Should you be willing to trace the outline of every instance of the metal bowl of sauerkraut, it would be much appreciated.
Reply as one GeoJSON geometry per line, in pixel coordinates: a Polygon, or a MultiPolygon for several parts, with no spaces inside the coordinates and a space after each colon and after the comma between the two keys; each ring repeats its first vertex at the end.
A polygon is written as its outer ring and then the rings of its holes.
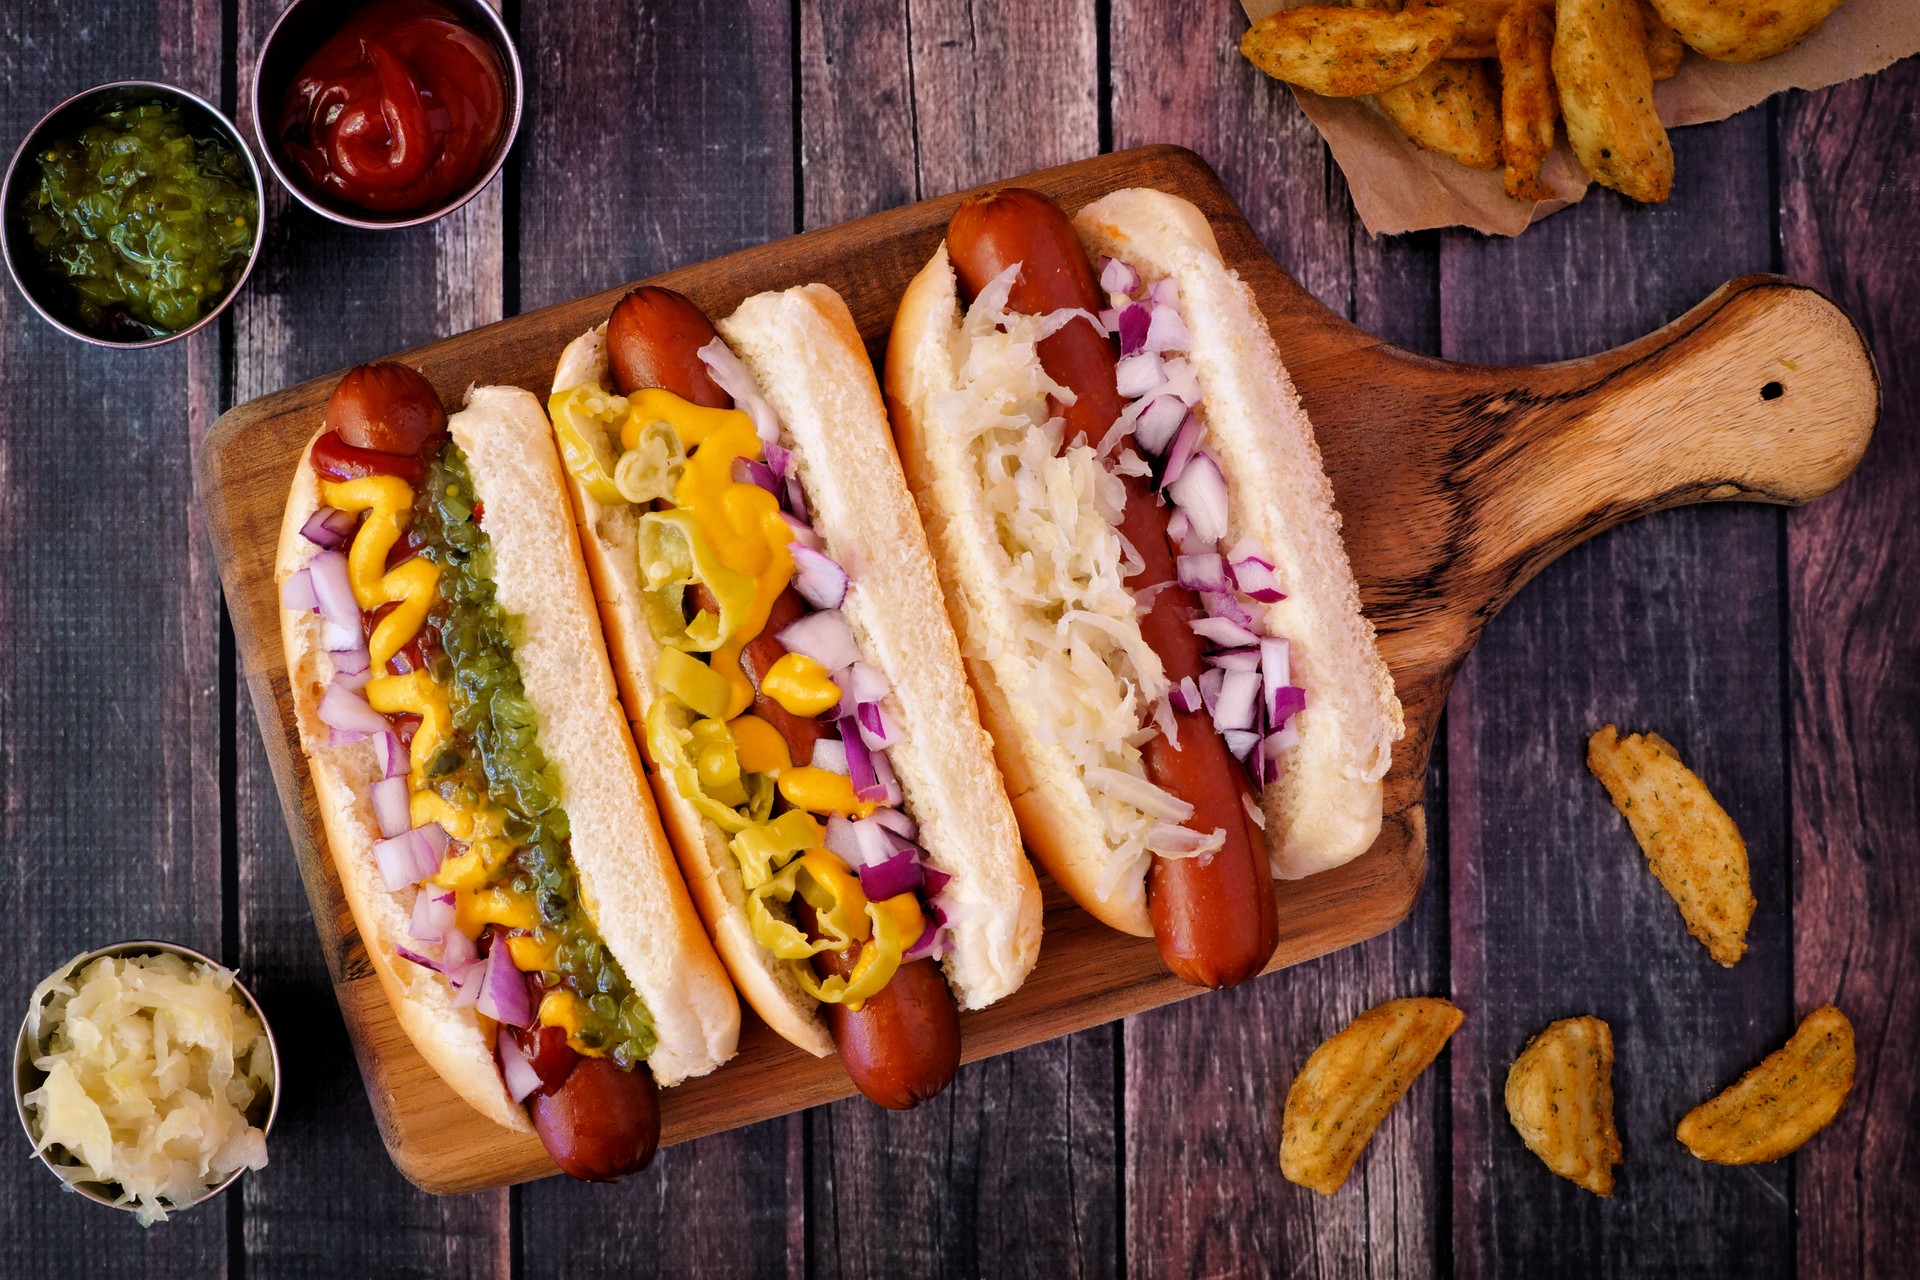
{"type": "Polygon", "coordinates": [[[266,1164],[266,1141],[278,1106],[279,1059],[271,1031],[254,997],[230,970],[189,947],[145,939],[115,944],[74,956],[35,988],[16,1043],[15,1102],[23,1126],[40,1160],[72,1190],[98,1203],[133,1212],[144,1226],[219,1195],[248,1169],[266,1164]]]}

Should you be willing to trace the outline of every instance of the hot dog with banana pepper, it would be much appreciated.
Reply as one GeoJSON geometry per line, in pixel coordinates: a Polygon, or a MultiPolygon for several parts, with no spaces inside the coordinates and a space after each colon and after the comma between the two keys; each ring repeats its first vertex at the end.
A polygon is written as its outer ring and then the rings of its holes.
{"type": "Polygon", "coordinates": [[[816,1055],[837,1051],[856,1088],[881,1106],[911,1108],[942,1090],[959,1064],[961,1008],[980,1008],[1017,987],[1037,956],[1040,900],[945,618],[924,536],[893,456],[880,392],[843,300],[822,285],[751,297],[717,327],[685,296],[651,287],[634,290],[562,356],[549,404],[626,709],[651,766],[657,799],[708,929],[744,997],[777,1032],[816,1055]]]}
{"type": "Polygon", "coordinates": [[[561,1169],[579,1179],[612,1180],[646,1167],[659,1140],[658,1085],[707,1072],[733,1052],[739,1008],[678,876],[625,725],[621,721],[547,423],[536,399],[518,389],[477,387],[451,419],[428,381],[404,364],[356,367],[337,384],[291,489],[278,558],[283,635],[296,710],[331,854],[370,959],[414,1046],[463,1098],[507,1129],[534,1132],[561,1169]]]}
{"type": "Polygon", "coordinates": [[[1225,266],[1204,218],[1186,201],[1152,190],[1115,192],[1071,219],[1043,194],[1013,188],[967,199],[951,218],[945,243],[904,296],[889,344],[886,389],[904,464],[931,534],[950,609],[1030,848],[1080,904],[1111,926],[1156,939],[1164,964],[1182,980],[1208,987],[1233,985],[1261,971],[1277,946],[1275,878],[1307,874],[1364,852],[1381,825],[1381,780],[1402,727],[1399,705],[1362,613],[1313,439],[1250,292],[1225,266]]]}

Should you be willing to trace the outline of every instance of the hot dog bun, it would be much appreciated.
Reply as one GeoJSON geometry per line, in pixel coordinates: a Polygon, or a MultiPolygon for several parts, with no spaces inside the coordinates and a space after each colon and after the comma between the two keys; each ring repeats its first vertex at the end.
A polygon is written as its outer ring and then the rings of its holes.
{"type": "MultiPolygon", "coordinates": [[[[941,602],[932,559],[896,461],[883,405],[863,344],[841,297],[823,285],[751,297],[717,326],[786,426],[815,529],[827,554],[848,570],[852,584],[842,608],[865,658],[886,675],[905,735],[889,754],[930,864],[954,877],[945,890],[953,933],[943,968],[961,1008],[982,1008],[1018,987],[1038,957],[1041,903],[941,602]]],[[[834,1051],[819,1005],[753,936],[746,912],[747,893],[723,831],[679,794],[661,770],[653,769],[656,796],[696,902],[744,998],[778,1034],[820,1057],[834,1051]]],[[[571,479],[569,483],[627,711],[644,750],[640,721],[659,693],[654,676],[660,650],[642,615],[636,549],[637,507],[603,504],[571,479]]],[[[609,379],[603,326],[576,339],[560,357],[554,391],[609,379]]]]}
{"type": "MultiPolygon", "coordinates": [[[[1201,410],[1228,484],[1231,542],[1249,535],[1273,553],[1288,599],[1266,608],[1265,628],[1289,639],[1308,704],[1296,720],[1302,737],[1261,799],[1274,874],[1294,878],[1345,862],[1370,847],[1382,821],[1382,779],[1403,725],[1389,674],[1375,646],[1338,533],[1338,518],[1310,429],[1250,290],[1224,265],[1205,218],[1189,203],[1158,191],[1117,191],[1084,210],[1074,223],[1088,254],[1121,256],[1150,280],[1172,276],[1194,341],[1189,353],[1205,397],[1201,410]]],[[[950,609],[1028,845],[1076,900],[1109,926],[1145,937],[1153,933],[1145,898],[1145,860],[1119,871],[1080,763],[1044,731],[1020,691],[1028,667],[1021,649],[1036,614],[1006,589],[1002,550],[961,422],[982,409],[965,389],[974,372],[957,364],[962,307],[944,244],[903,295],[889,346],[886,389],[902,460],[933,546],[950,609]]]]}
{"type": "MultiPolygon", "coordinates": [[[[513,655],[539,720],[539,743],[558,775],[571,830],[570,853],[597,929],[652,1013],[659,1041],[649,1066],[662,1086],[710,1071],[734,1053],[739,1006],[681,882],[621,715],[584,568],[563,491],[560,465],[540,402],[517,388],[485,387],[471,390],[466,408],[450,417],[449,431],[466,456],[494,550],[494,579],[499,605],[522,622],[513,655]]],[[[495,1062],[492,1031],[471,1008],[456,1007],[446,977],[398,957],[395,948],[408,940],[411,891],[384,888],[371,849],[379,835],[366,792],[379,775],[369,743],[332,747],[317,708],[334,670],[316,613],[282,609],[283,642],[297,721],[330,851],[369,960],[412,1043],[463,1099],[504,1128],[531,1132],[526,1110],[508,1095],[495,1062]]],[[[283,583],[319,552],[299,531],[320,504],[316,474],[303,458],[292,487],[279,541],[275,581],[283,583]]]]}

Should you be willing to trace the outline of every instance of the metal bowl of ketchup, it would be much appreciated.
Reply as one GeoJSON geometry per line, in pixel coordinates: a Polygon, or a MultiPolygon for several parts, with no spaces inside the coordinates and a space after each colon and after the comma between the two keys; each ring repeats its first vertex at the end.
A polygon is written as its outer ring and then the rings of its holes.
{"type": "Polygon", "coordinates": [[[517,133],[522,113],[523,79],[518,53],[501,16],[483,0],[374,0],[344,5],[338,0],[296,0],[279,17],[261,47],[250,96],[254,126],[269,170],[303,204],[336,223],[376,230],[408,227],[439,219],[472,199],[496,177],[517,133]]]}

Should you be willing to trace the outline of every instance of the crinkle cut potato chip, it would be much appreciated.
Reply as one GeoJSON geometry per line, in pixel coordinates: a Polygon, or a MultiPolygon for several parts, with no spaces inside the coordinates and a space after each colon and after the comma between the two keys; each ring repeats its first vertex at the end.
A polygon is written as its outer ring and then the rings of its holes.
{"type": "Polygon", "coordinates": [[[1504,1095],[1510,1119],[1524,1142],[1553,1172],[1602,1197],[1610,1197],[1614,1187],[1614,1166],[1623,1161],[1622,1147],[1614,1121],[1612,1084],[1613,1046],[1610,1025],[1598,1017],[1586,1016],[1557,1020],[1533,1038],[1510,1067],[1504,1095]]]}
{"type": "Polygon", "coordinates": [[[1656,876],[1680,908],[1688,930],[1705,945],[1715,962],[1731,967],[1746,950],[1745,934],[1755,908],[1746,846],[1735,823],[1701,780],[1683,764],[1674,748],[1657,734],[1634,734],[1621,739],[1610,723],[1591,736],[1586,762],[1629,823],[1656,876]]]}
{"type": "Polygon", "coordinates": [[[1336,1192],[1345,1181],[1380,1122],[1439,1053],[1464,1019],[1464,1012],[1442,998],[1407,998],[1389,1001],[1368,1010],[1314,1050],[1293,1081],[1284,1107],[1280,1167],[1286,1179],[1326,1195],[1336,1192]]]}
{"type": "Polygon", "coordinates": [[[1774,1161],[1794,1151],[1833,1120],[1848,1098],[1855,1074],[1854,1030],[1845,1015],[1831,1004],[1811,1011],[1788,1041],[1730,1087],[1684,1116],[1676,1129],[1676,1138],[1700,1159],[1727,1166],[1774,1161]]]}

